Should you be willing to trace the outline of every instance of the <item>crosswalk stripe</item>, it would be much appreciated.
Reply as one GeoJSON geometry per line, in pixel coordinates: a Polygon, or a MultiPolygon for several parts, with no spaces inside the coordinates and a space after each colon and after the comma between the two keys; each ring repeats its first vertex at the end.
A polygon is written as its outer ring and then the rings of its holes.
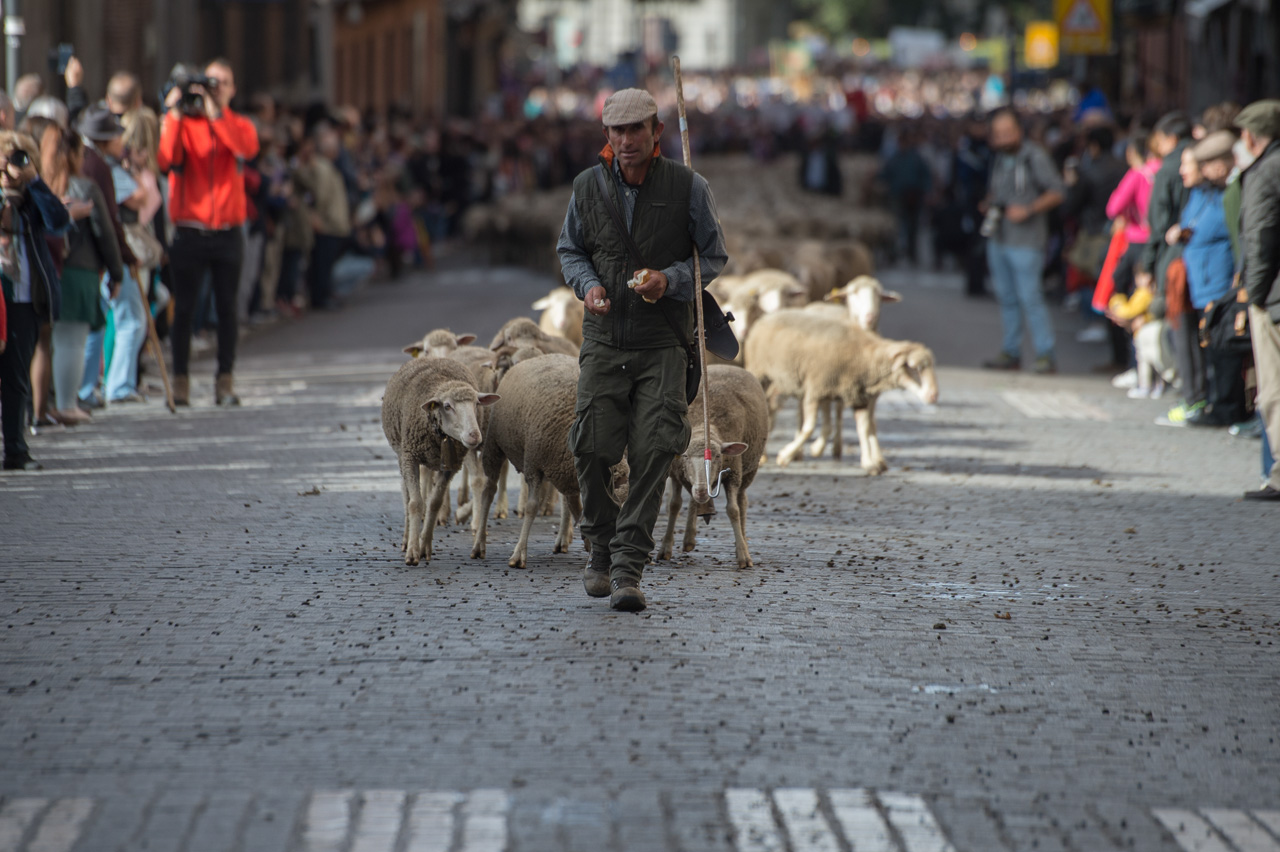
{"type": "Polygon", "coordinates": [[[1174,837],[1179,846],[1186,852],[1233,852],[1229,846],[1221,839],[1207,823],[1194,813],[1179,809],[1156,809],[1151,812],[1174,837]]]}
{"type": "Polygon", "coordinates": [[[839,852],[839,844],[826,819],[819,809],[818,795],[813,789],[803,788],[775,789],[774,797],[791,840],[794,852],[839,852]]]}
{"type": "Polygon", "coordinates": [[[346,839],[350,821],[350,810],[355,794],[352,790],[316,792],[312,795],[306,818],[303,834],[304,848],[309,852],[339,852],[346,839]]]}
{"type": "Polygon", "coordinates": [[[1261,826],[1252,820],[1246,812],[1239,810],[1202,808],[1200,812],[1209,822],[1242,852],[1280,852],[1280,844],[1273,840],[1261,826]]]}
{"type": "Polygon", "coordinates": [[[1280,836],[1280,811],[1265,810],[1263,811],[1254,811],[1253,816],[1270,830],[1275,835],[1280,836]]]}
{"type": "Polygon", "coordinates": [[[783,852],[784,845],[777,829],[769,799],[763,791],[757,789],[733,788],[726,791],[725,796],[727,808],[733,827],[737,852],[783,852]]]}
{"type": "Polygon", "coordinates": [[[457,792],[426,792],[418,795],[409,813],[409,832],[405,852],[450,852],[454,831],[454,806],[464,798],[457,792]]]}
{"type": "Polygon", "coordinates": [[[6,802],[0,813],[0,852],[15,852],[28,828],[49,803],[46,798],[17,798],[6,802]]]}
{"type": "Polygon", "coordinates": [[[874,804],[868,791],[864,789],[832,789],[828,794],[834,814],[846,839],[855,852],[895,852],[893,842],[887,825],[874,804]]]}
{"type": "Polygon", "coordinates": [[[1050,419],[1111,421],[1111,415],[1096,406],[1085,402],[1078,394],[1067,392],[1018,390],[1002,392],[1001,397],[1005,402],[1028,418],[1037,419],[1050,419]]]}
{"type": "Polygon", "coordinates": [[[393,852],[401,825],[403,808],[406,800],[405,792],[398,790],[376,790],[364,792],[362,806],[356,828],[351,852],[393,852]]]}
{"type": "Polygon", "coordinates": [[[41,822],[39,830],[28,846],[26,852],[69,852],[78,839],[84,824],[92,812],[94,805],[93,799],[83,798],[58,799],[49,810],[41,822]]]}
{"type": "Polygon", "coordinates": [[[889,821],[901,836],[907,852],[955,852],[954,848],[946,838],[923,800],[918,796],[892,792],[880,792],[878,797],[885,808],[889,821]]]}
{"type": "Polygon", "coordinates": [[[507,813],[509,806],[509,796],[505,791],[498,789],[477,789],[470,794],[463,805],[463,832],[461,852],[503,852],[507,845],[507,813]]]}

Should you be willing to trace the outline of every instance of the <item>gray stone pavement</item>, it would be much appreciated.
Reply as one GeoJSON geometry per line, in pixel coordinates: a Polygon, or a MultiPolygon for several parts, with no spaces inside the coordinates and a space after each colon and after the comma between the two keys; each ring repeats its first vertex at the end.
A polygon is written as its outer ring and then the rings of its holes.
{"type": "MultiPolygon", "coordinates": [[[[942,361],[940,405],[929,411],[898,395],[883,399],[878,422],[891,472],[876,480],[861,475],[850,421],[847,458],[765,467],[751,491],[752,570],[737,571],[724,512],[700,532],[698,549],[647,572],[648,612],[618,615],[580,590],[581,552],[552,556],[553,519],[537,522],[527,571],[505,567],[519,521],[493,521],[488,559],[471,561],[468,531],[443,529],[432,564],[408,569],[399,560],[400,502],[394,460],[377,423],[381,390],[407,343],[438,324],[488,337],[550,284],[521,271],[459,268],[369,288],[342,311],[275,327],[244,340],[238,378],[245,406],[228,412],[211,406],[212,376],[200,376],[194,407],[173,417],[156,404],[106,411],[88,430],[45,433],[32,444],[46,471],[0,478],[0,850],[685,850],[1274,850],[1280,847],[1280,605],[1277,510],[1237,499],[1258,480],[1256,441],[1151,425],[1164,403],[1130,401],[1087,370],[1105,351],[1072,342],[1077,319],[1059,313],[1064,376],[987,375],[973,368],[999,340],[994,304],[966,301],[949,275],[886,275],[908,299],[884,312],[884,333],[929,341],[942,361]]],[[[769,443],[774,454],[795,424],[789,410],[769,443]]]]}

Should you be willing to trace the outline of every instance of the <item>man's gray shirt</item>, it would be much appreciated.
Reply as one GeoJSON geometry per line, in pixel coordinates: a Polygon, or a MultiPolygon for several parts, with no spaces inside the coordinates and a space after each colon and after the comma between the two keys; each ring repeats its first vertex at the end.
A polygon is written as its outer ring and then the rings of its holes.
{"type": "MultiPolygon", "coordinates": [[[[689,201],[689,234],[699,253],[702,284],[704,288],[719,275],[729,259],[714,199],[708,184],[701,175],[694,172],[689,201]]],[[[601,284],[586,249],[581,220],[577,211],[576,198],[571,197],[557,247],[565,281],[575,292],[584,301],[588,290],[601,284]]],[[[694,273],[692,259],[674,264],[661,271],[668,277],[668,287],[665,295],[677,301],[691,302],[694,296],[694,273]]],[[[624,214],[628,229],[631,228],[639,187],[632,187],[623,180],[616,159],[611,172],[624,203],[624,214]]]]}
{"type": "MultiPolygon", "coordinates": [[[[1028,206],[1046,192],[1052,191],[1062,194],[1064,187],[1061,177],[1047,153],[1038,145],[1024,141],[1020,149],[1014,154],[998,153],[993,164],[990,182],[990,204],[1006,209],[1010,205],[1028,206]]],[[[995,238],[997,242],[1009,246],[1042,249],[1048,244],[1048,212],[1034,214],[1024,222],[1013,223],[1003,216],[995,238]]]]}

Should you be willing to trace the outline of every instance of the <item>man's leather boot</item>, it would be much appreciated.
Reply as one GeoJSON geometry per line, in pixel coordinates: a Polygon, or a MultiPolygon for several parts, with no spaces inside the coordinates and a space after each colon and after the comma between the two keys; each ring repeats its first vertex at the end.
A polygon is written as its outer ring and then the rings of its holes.
{"type": "Polygon", "coordinates": [[[613,610],[628,612],[639,612],[646,608],[647,602],[637,580],[620,578],[611,581],[611,592],[610,605],[613,610]]]}
{"type": "Polygon", "coordinates": [[[611,592],[610,577],[610,555],[607,549],[593,544],[590,560],[583,571],[583,585],[588,595],[594,598],[600,598],[610,596],[611,592]]]}
{"type": "Polygon", "coordinates": [[[229,373],[222,373],[217,375],[216,384],[216,404],[219,406],[236,406],[240,405],[240,399],[234,394],[233,383],[233,376],[229,373]]]}

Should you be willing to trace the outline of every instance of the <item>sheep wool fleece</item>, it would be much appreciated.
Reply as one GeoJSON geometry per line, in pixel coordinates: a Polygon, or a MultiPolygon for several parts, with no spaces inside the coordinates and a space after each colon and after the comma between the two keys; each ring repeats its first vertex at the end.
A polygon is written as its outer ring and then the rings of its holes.
{"type": "Polygon", "coordinates": [[[691,433],[684,387],[687,356],[682,348],[620,349],[587,338],[581,350],[579,384],[574,423],[568,434],[583,502],[582,533],[594,548],[605,548],[611,555],[611,579],[639,581],[654,544],[653,532],[661,506],[662,492],[674,458],[687,448],[691,433]],[[621,507],[613,503],[610,468],[621,461],[625,450],[630,468],[628,499],[621,507]]]}

